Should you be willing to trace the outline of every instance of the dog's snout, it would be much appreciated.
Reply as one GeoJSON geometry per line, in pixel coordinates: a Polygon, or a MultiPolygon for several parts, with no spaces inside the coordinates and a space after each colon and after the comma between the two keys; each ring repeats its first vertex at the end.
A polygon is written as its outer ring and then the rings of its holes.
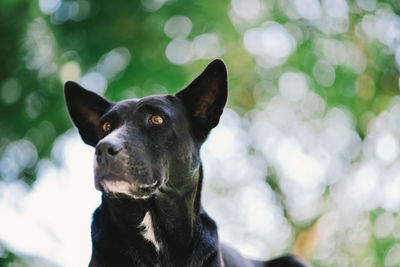
{"type": "Polygon", "coordinates": [[[112,140],[106,140],[108,141],[103,141],[99,143],[96,147],[96,152],[95,152],[97,157],[110,157],[112,158],[116,156],[122,149],[122,144],[119,143],[119,142],[112,140]]]}

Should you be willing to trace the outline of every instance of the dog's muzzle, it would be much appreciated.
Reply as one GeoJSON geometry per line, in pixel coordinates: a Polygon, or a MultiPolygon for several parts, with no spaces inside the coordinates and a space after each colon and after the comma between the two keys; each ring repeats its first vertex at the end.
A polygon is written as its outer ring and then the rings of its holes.
{"type": "Polygon", "coordinates": [[[160,186],[162,179],[156,179],[154,178],[151,170],[141,161],[134,163],[131,157],[128,156],[122,144],[117,140],[112,138],[100,141],[96,147],[95,154],[95,188],[102,192],[115,194],[118,193],[128,195],[138,199],[145,199],[155,194],[160,186]]]}

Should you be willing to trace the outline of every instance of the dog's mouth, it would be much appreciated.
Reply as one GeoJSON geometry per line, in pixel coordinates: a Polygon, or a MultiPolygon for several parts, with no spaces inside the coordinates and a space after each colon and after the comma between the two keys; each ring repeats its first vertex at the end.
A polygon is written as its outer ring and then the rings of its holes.
{"type": "Polygon", "coordinates": [[[95,185],[96,189],[111,196],[116,197],[120,195],[126,195],[131,197],[135,199],[147,199],[153,197],[157,193],[161,183],[159,180],[149,184],[142,184],[134,183],[123,180],[111,180],[103,179],[97,180],[96,178],[95,185]]]}

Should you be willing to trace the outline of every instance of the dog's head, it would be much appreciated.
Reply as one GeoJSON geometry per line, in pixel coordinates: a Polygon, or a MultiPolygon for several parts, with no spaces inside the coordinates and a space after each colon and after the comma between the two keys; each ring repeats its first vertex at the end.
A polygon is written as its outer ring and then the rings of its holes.
{"type": "Polygon", "coordinates": [[[136,199],[146,199],[160,192],[170,190],[184,192],[190,190],[197,182],[197,175],[200,165],[199,150],[201,145],[205,140],[211,129],[217,125],[227,99],[227,73],[225,65],[221,60],[213,60],[203,72],[185,88],[174,95],[160,95],[150,96],[139,99],[131,99],[113,103],[73,82],[66,82],[65,87],[65,97],[69,113],[84,142],[95,147],[95,185],[98,190],[114,196],[127,195],[136,199]]]}

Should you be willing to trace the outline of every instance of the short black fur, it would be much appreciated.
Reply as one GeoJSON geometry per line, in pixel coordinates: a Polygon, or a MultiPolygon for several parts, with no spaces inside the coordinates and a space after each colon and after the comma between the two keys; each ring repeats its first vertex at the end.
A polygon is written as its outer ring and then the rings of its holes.
{"type": "Polygon", "coordinates": [[[194,266],[305,266],[299,260],[291,256],[282,257],[268,262],[247,261],[231,248],[219,244],[216,224],[203,209],[200,201],[203,175],[200,157],[200,147],[207,137],[211,129],[217,125],[227,100],[227,73],[225,65],[221,60],[214,60],[194,81],[175,95],[165,95],[151,96],[140,99],[131,99],[113,103],[85,89],[73,82],[66,82],[65,87],[65,96],[70,115],[84,142],[96,148],[95,169],[95,187],[102,192],[102,203],[93,215],[92,232],[92,256],[89,266],[97,267],[114,266],[194,266]]]}

